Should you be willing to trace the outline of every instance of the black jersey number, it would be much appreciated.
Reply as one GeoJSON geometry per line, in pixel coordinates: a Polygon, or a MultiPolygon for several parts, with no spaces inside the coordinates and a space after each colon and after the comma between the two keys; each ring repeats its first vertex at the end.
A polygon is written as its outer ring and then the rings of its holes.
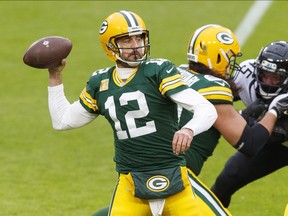
{"type": "Polygon", "coordinates": [[[152,133],[156,131],[155,121],[148,121],[144,126],[138,127],[136,126],[135,119],[143,118],[144,117],[148,115],[149,111],[149,110],[145,96],[142,92],[138,91],[135,92],[123,93],[119,99],[120,105],[122,106],[127,105],[129,101],[131,101],[136,100],[139,105],[139,110],[128,111],[124,116],[128,131],[122,129],[121,126],[120,122],[117,118],[116,111],[117,110],[114,101],[114,96],[112,96],[108,97],[106,102],[105,103],[105,109],[107,109],[111,118],[114,122],[114,126],[117,132],[117,137],[120,139],[127,139],[128,137],[128,132],[131,138],[133,138],[152,133]]]}

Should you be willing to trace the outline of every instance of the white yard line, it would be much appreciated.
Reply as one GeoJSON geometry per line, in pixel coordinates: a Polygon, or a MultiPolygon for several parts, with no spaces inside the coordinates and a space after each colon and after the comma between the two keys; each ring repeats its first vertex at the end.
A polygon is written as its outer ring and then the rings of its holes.
{"type": "Polygon", "coordinates": [[[247,13],[235,31],[235,35],[236,35],[238,40],[240,44],[240,46],[243,46],[248,38],[252,34],[255,27],[261,19],[261,18],[265,13],[272,3],[273,1],[266,0],[264,1],[258,1],[256,0],[247,13]]]}

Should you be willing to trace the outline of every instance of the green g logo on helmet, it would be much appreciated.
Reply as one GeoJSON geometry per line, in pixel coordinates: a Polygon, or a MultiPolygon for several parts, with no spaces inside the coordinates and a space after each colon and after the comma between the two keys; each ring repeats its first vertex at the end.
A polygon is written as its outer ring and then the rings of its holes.
{"type": "Polygon", "coordinates": [[[99,31],[100,35],[106,32],[106,31],[108,27],[108,22],[105,20],[101,25],[100,30],[99,31]]]}
{"type": "Polygon", "coordinates": [[[221,32],[217,34],[216,37],[221,43],[228,45],[233,44],[234,40],[232,36],[229,34],[225,32],[221,32]]]}

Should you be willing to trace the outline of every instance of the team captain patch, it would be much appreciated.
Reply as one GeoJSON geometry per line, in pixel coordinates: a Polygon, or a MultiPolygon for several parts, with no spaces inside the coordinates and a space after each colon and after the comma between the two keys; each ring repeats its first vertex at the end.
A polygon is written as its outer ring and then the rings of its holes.
{"type": "Polygon", "coordinates": [[[101,80],[100,87],[100,89],[98,90],[103,91],[108,90],[109,79],[104,79],[106,80],[101,80]]]}

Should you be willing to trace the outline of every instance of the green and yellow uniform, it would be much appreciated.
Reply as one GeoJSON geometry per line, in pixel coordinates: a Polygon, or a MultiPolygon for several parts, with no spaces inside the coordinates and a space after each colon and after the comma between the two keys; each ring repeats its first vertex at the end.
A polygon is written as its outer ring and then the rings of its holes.
{"type": "MultiPolygon", "coordinates": [[[[218,199],[208,188],[202,187],[203,183],[194,176],[199,174],[207,158],[211,156],[220,139],[221,135],[219,131],[215,127],[211,127],[210,129],[194,136],[190,148],[186,152],[185,159],[186,157],[187,167],[194,172],[190,174],[192,185],[199,202],[200,207],[203,215],[229,215],[227,209],[223,207],[221,203],[218,199]]],[[[189,65],[180,65],[178,68],[188,86],[199,92],[201,94],[214,105],[221,104],[233,104],[233,95],[229,84],[224,80],[210,75],[200,74],[187,69],[189,65]]],[[[180,116],[179,121],[180,126],[186,125],[185,124],[194,114],[183,109],[180,116]]]]}
{"type": "MultiPolygon", "coordinates": [[[[123,85],[121,81],[118,77],[114,67],[98,71],[94,73],[80,97],[87,110],[103,115],[107,118],[114,130],[116,154],[115,155],[116,169],[120,174],[119,179],[110,208],[109,214],[126,215],[134,215],[137,208],[138,215],[152,215],[148,205],[149,199],[144,200],[135,197],[135,180],[132,173],[136,172],[147,173],[147,171],[165,169],[181,166],[181,177],[185,189],[170,196],[166,197],[163,215],[171,215],[176,216],[193,215],[200,211],[200,215],[230,215],[217,200],[214,196],[192,172],[185,167],[185,158],[183,154],[177,156],[173,154],[171,144],[173,135],[179,128],[177,106],[166,97],[188,87],[182,84],[182,78],[169,62],[162,62],[162,60],[151,60],[143,63],[136,73],[123,85]],[[133,206],[129,212],[127,205],[127,200],[135,202],[133,206]],[[123,209],[112,209],[115,202],[123,206],[123,209]],[[126,108],[127,101],[132,104],[136,111],[126,108]],[[144,145],[150,147],[148,152],[143,150],[144,145]],[[177,206],[178,211],[172,210],[171,206],[177,206]],[[153,112],[156,117],[151,118],[149,112],[153,112]],[[158,143],[160,135],[162,142],[158,143]],[[140,127],[142,130],[135,133],[140,127]],[[131,112],[131,116],[126,114],[131,112]]],[[[105,208],[95,214],[95,216],[107,215],[109,208],[105,208]]]]}
{"type": "MultiPolygon", "coordinates": [[[[192,88],[197,91],[214,105],[221,104],[233,104],[233,97],[231,89],[229,84],[224,80],[210,75],[200,74],[193,71],[187,69],[189,65],[180,65],[179,69],[186,83],[192,88]]],[[[189,168],[197,175],[199,174],[202,168],[204,163],[212,154],[221,136],[220,132],[216,128],[212,127],[210,129],[197,135],[193,138],[191,146],[186,153],[187,168],[189,168]]],[[[191,119],[192,113],[187,111],[188,110],[183,110],[181,114],[180,121],[180,126],[185,125],[188,120],[191,119]]]]}
{"type": "Polygon", "coordinates": [[[115,67],[98,70],[91,76],[86,87],[80,96],[80,103],[90,112],[103,115],[108,121],[113,129],[114,135],[115,155],[114,160],[116,164],[116,170],[121,173],[127,173],[131,171],[148,171],[185,165],[184,154],[177,156],[172,152],[172,141],[174,133],[179,129],[177,111],[177,105],[166,96],[185,90],[188,86],[184,84],[181,76],[173,64],[167,61],[158,59],[144,62],[127,80],[125,83],[118,77],[115,67]]]}
{"type": "Polygon", "coordinates": [[[163,211],[164,215],[173,209],[173,215],[199,215],[199,207],[191,185],[189,182],[184,154],[177,155],[173,154],[172,147],[172,142],[174,134],[179,129],[178,120],[177,105],[169,99],[170,95],[179,92],[189,87],[184,83],[182,77],[174,65],[169,61],[162,59],[152,59],[143,62],[139,68],[124,82],[118,75],[115,67],[98,70],[94,72],[80,96],[80,102],[87,111],[105,116],[113,129],[114,135],[115,154],[114,159],[119,178],[112,200],[109,215],[117,215],[134,216],[137,212],[137,215],[151,215],[151,211],[149,205],[149,200],[159,198],[165,198],[165,207],[163,211]],[[147,186],[141,180],[147,178],[147,186]],[[118,208],[113,208],[114,203],[117,203],[118,208]],[[151,184],[151,188],[149,183],[152,178],[151,184]],[[175,209],[175,205],[180,206],[175,209]],[[167,185],[164,189],[163,185],[167,185]],[[131,205],[127,206],[129,202],[131,205]]]}

